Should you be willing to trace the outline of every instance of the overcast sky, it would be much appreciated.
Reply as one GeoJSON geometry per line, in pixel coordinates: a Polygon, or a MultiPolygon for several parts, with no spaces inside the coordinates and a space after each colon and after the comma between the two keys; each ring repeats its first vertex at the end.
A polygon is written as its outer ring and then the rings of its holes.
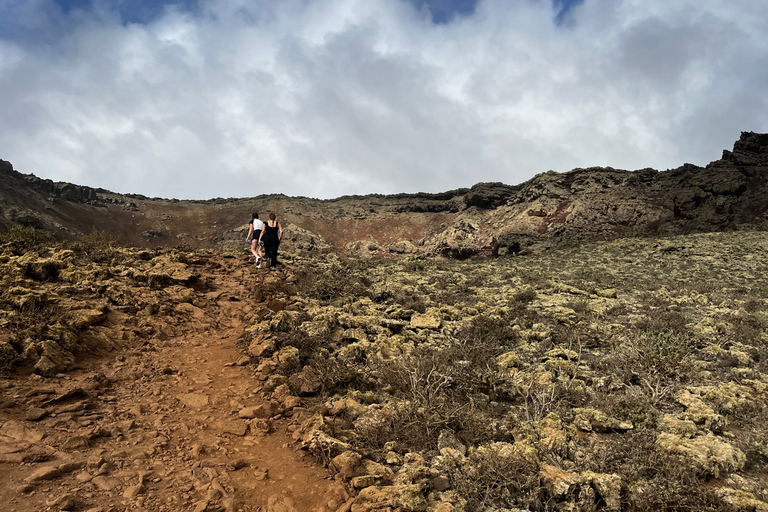
{"type": "Polygon", "coordinates": [[[633,170],[648,167],[664,170],[687,162],[703,165],[718,158],[745,131],[768,132],[768,8],[756,0],[175,0],[0,0],[0,156],[21,172],[120,192],[179,198],[247,197],[271,192],[325,198],[349,194],[445,191],[489,180],[517,184],[551,168],[561,173],[577,167],[604,166],[633,170]]]}

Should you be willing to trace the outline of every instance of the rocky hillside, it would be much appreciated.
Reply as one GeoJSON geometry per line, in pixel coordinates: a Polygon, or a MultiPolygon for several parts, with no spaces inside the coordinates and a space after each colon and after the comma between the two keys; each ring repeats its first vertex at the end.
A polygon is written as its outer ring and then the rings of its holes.
{"type": "Polygon", "coordinates": [[[250,198],[185,201],[118,194],[106,190],[54,182],[14,171],[11,163],[0,160],[0,230],[16,225],[32,226],[52,232],[57,237],[68,239],[96,230],[110,232],[126,243],[147,247],[184,245],[190,247],[239,246],[252,211],[275,212],[282,221],[292,250],[329,249],[361,256],[422,254],[458,258],[483,257],[588,240],[606,240],[630,236],[665,235],[734,230],[744,227],[762,230],[768,227],[768,204],[764,199],[768,190],[768,134],[743,132],[731,151],[724,151],[722,158],[704,167],[687,164],[672,170],[660,172],[652,169],[629,171],[607,168],[575,169],[566,173],[546,172],[514,187],[500,183],[481,183],[469,188],[434,194],[414,194],[350,196],[327,200],[271,195],[250,198]]]}
{"type": "Polygon", "coordinates": [[[700,511],[768,511],[768,241],[762,231],[699,234],[578,244],[537,254],[475,261],[363,258],[317,253],[304,256],[286,251],[285,266],[276,272],[256,268],[249,255],[207,250],[118,248],[93,235],[78,243],[52,244],[30,229],[26,237],[0,235],[0,498],[11,512],[34,510],[312,512],[480,512],[525,511],[593,512],[700,511]],[[311,463],[311,454],[323,464],[331,481],[311,463]]]}

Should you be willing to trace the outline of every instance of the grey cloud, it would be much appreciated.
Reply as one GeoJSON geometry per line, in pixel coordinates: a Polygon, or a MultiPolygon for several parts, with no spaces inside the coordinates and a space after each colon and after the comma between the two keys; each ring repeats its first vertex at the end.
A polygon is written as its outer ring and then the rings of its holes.
{"type": "Polygon", "coordinates": [[[238,2],[205,0],[196,14],[173,8],[148,25],[123,25],[108,12],[47,17],[38,13],[38,24],[60,27],[56,47],[33,44],[19,37],[0,39],[0,97],[0,155],[24,172],[118,191],[179,198],[242,197],[271,192],[322,197],[354,193],[440,191],[486,181],[518,183],[546,170],[601,165],[624,168],[673,167],[688,161],[704,165],[733,143],[741,130],[767,131],[768,52],[756,28],[768,15],[724,2],[645,2],[634,5],[606,0],[585,0],[565,27],[555,25],[556,10],[544,3],[481,1],[474,14],[435,26],[406,1],[343,0],[238,2]]]}

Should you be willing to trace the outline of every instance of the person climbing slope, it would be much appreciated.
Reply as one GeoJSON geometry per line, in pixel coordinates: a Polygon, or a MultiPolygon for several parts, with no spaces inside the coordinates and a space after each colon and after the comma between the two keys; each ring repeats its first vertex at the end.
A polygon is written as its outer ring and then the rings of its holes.
{"type": "Polygon", "coordinates": [[[263,241],[265,250],[265,257],[270,260],[270,270],[275,270],[278,263],[277,256],[278,248],[283,236],[283,230],[274,213],[270,213],[269,219],[262,229],[260,241],[263,241]]]}
{"type": "Polygon", "coordinates": [[[258,213],[253,213],[251,221],[249,223],[249,231],[245,241],[251,244],[251,251],[255,258],[256,258],[257,268],[261,268],[261,264],[260,261],[263,255],[262,250],[263,244],[260,240],[261,235],[264,224],[258,217],[258,213]]]}

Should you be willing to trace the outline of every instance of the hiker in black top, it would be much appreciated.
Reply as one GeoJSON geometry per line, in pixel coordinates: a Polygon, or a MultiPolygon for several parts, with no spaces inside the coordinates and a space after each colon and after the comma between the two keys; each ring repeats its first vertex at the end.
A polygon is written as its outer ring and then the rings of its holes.
{"type": "Polygon", "coordinates": [[[275,270],[278,263],[277,256],[278,248],[283,235],[283,230],[274,213],[270,213],[269,220],[265,223],[260,236],[260,241],[263,241],[265,252],[265,258],[270,260],[270,270],[275,270]]]}

